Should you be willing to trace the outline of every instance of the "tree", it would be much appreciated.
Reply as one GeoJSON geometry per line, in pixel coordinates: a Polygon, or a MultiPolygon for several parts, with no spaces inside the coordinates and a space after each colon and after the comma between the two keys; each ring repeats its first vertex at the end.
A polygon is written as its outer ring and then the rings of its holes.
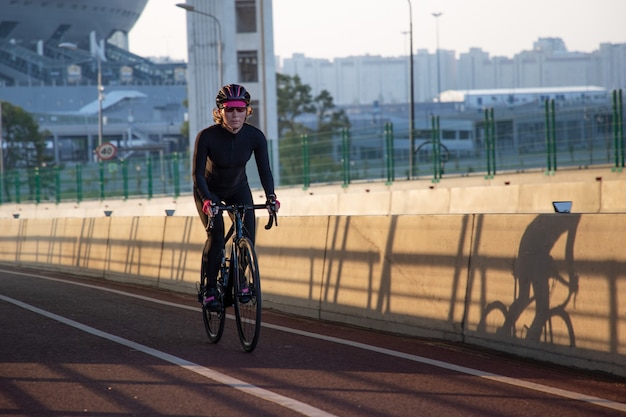
{"type": "Polygon", "coordinates": [[[344,111],[334,111],[335,107],[332,97],[328,91],[324,90],[313,99],[310,86],[302,83],[298,75],[293,76],[277,74],[277,104],[279,135],[280,139],[279,145],[281,176],[283,184],[293,184],[300,183],[303,178],[303,153],[302,136],[307,133],[309,140],[309,158],[311,180],[318,182],[335,180],[340,178],[339,172],[341,167],[333,154],[333,148],[334,140],[340,129],[350,127],[350,122],[344,111]],[[315,114],[317,118],[317,130],[308,128],[303,124],[296,121],[298,117],[306,114],[315,114]]]}
{"type": "MultiPolygon", "coordinates": [[[[33,118],[33,117],[19,106],[14,106],[7,102],[2,102],[2,113],[3,165],[5,172],[19,168],[25,168],[42,167],[47,160],[45,153],[46,146],[45,137],[49,135],[49,132],[40,132],[38,123],[33,118]]],[[[9,179],[7,175],[4,176],[4,188],[7,201],[10,201],[9,188],[9,179]]],[[[28,170],[29,189],[31,196],[34,191],[34,182],[32,174],[32,170],[28,170]]]]}
{"type": "Polygon", "coordinates": [[[342,167],[341,162],[341,158],[337,152],[338,144],[341,140],[342,130],[350,127],[350,121],[343,110],[335,111],[335,106],[331,95],[327,90],[323,90],[314,98],[314,105],[316,109],[317,121],[317,133],[310,143],[310,164],[311,168],[310,177],[311,182],[327,182],[340,180],[342,167]]]}
{"type": "Polygon", "coordinates": [[[312,102],[311,87],[303,84],[297,75],[292,77],[288,75],[277,74],[277,103],[279,143],[280,169],[282,182],[286,185],[296,184],[302,181],[302,170],[303,162],[302,155],[301,136],[309,130],[300,123],[296,122],[296,118],[306,113],[315,113],[315,108],[312,102]]]}
{"type": "Polygon", "coordinates": [[[313,99],[310,86],[303,84],[297,75],[293,76],[277,74],[277,105],[279,138],[288,135],[297,135],[306,132],[306,128],[301,124],[296,122],[297,117],[307,113],[315,113],[316,109],[313,103],[313,99]]]}
{"type": "Polygon", "coordinates": [[[344,110],[334,111],[335,107],[333,100],[333,98],[327,90],[323,90],[319,95],[315,97],[315,102],[318,126],[318,132],[322,132],[346,128],[350,128],[351,124],[344,110]]]}

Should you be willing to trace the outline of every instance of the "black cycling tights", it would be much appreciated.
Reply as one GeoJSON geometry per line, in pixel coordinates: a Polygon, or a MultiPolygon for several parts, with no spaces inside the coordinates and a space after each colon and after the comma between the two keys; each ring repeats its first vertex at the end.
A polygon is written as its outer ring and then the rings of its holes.
{"type": "MultiPolygon", "coordinates": [[[[217,275],[219,270],[221,259],[221,250],[224,246],[225,236],[225,229],[224,220],[221,214],[214,218],[212,229],[207,231],[207,239],[204,246],[202,260],[203,271],[205,271],[205,277],[203,277],[202,282],[208,282],[208,288],[215,288],[217,275]]],[[[221,199],[226,204],[240,204],[253,205],[253,200],[251,190],[247,187],[243,187],[239,190],[226,198],[221,199]]],[[[245,216],[244,221],[244,234],[251,239],[254,244],[255,240],[255,215],[254,211],[248,211],[245,216]]],[[[196,192],[194,195],[197,209],[202,222],[205,228],[208,222],[208,217],[202,210],[202,201],[196,192]]]]}

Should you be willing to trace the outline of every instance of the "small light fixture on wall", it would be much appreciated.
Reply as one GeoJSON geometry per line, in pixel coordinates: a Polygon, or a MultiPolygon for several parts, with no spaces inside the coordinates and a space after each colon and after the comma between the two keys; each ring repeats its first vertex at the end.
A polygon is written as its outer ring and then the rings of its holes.
{"type": "Polygon", "coordinates": [[[553,201],[552,204],[555,212],[558,213],[571,213],[572,201],[553,201]]]}

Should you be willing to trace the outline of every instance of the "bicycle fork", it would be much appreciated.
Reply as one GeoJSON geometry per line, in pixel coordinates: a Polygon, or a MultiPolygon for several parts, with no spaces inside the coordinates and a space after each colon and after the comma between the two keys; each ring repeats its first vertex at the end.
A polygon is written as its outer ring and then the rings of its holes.
{"type": "Polygon", "coordinates": [[[220,268],[221,274],[220,274],[223,282],[222,283],[224,287],[227,287],[229,283],[230,262],[230,258],[226,258],[225,251],[226,250],[222,249],[221,261],[220,268]]]}

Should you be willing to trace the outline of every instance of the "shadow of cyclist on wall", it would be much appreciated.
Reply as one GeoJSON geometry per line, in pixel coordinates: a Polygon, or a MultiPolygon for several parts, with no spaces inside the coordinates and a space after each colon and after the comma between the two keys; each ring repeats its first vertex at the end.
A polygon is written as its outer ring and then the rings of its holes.
{"type": "Polygon", "coordinates": [[[571,298],[572,294],[576,294],[578,290],[578,277],[575,272],[573,252],[577,228],[580,220],[580,214],[546,214],[537,216],[529,225],[521,238],[513,273],[519,288],[517,296],[509,308],[504,323],[497,333],[504,336],[515,336],[515,324],[521,314],[531,302],[535,300],[535,317],[528,329],[526,340],[539,343],[544,325],[550,317],[550,279],[553,278],[569,287],[569,294],[565,303],[558,307],[564,308],[571,298]],[[552,250],[562,235],[566,235],[566,240],[564,260],[569,280],[560,275],[559,269],[551,254],[552,250]],[[533,291],[533,297],[529,296],[531,287],[533,291]]]}

